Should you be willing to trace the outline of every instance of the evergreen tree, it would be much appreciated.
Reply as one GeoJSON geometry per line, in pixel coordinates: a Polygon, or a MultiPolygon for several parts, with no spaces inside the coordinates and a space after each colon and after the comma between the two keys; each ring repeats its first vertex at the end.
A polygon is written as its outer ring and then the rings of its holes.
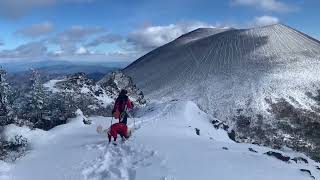
{"type": "Polygon", "coordinates": [[[63,116],[66,118],[69,118],[74,116],[73,114],[76,110],[77,108],[76,101],[73,94],[69,92],[66,89],[61,92],[62,102],[62,106],[61,104],[63,116]]]}
{"type": "Polygon", "coordinates": [[[0,125],[5,125],[11,123],[13,115],[12,102],[12,93],[10,85],[7,83],[6,76],[7,74],[5,70],[1,67],[0,68],[0,125]]]}
{"type": "Polygon", "coordinates": [[[35,124],[40,123],[43,117],[45,101],[46,94],[42,83],[41,82],[40,75],[38,72],[38,71],[32,69],[32,74],[30,79],[31,83],[31,88],[29,94],[27,95],[28,103],[27,108],[29,112],[29,120],[35,124]]]}

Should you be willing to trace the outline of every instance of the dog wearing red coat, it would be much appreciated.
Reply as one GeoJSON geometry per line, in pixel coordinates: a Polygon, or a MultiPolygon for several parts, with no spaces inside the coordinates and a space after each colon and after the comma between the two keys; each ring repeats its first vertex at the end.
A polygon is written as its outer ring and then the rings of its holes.
{"type": "Polygon", "coordinates": [[[116,123],[112,125],[109,130],[107,134],[108,134],[109,143],[110,143],[112,138],[113,138],[115,142],[117,138],[118,133],[120,135],[123,140],[124,140],[128,139],[131,135],[131,131],[130,130],[127,126],[126,124],[122,123],[116,123]]]}

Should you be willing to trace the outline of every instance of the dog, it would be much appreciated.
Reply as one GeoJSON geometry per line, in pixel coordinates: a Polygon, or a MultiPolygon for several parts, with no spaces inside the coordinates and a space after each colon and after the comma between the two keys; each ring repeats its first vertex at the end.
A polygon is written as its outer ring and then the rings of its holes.
{"type": "Polygon", "coordinates": [[[115,142],[116,141],[118,133],[120,135],[123,141],[129,138],[130,137],[132,132],[131,131],[126,124],[122,123],[116,123],[112,125],[108,130],[107,135],[108,133],[108,139],[110,144],[112,138],[113,138],[115,142]]]}

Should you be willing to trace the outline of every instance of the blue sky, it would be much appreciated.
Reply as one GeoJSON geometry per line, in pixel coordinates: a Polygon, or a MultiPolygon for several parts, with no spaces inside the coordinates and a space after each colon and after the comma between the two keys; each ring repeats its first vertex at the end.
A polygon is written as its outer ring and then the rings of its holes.
{"type": "Polygon", "coordinates": [[[200,27],[213,27],[230,26],[238,28],[246,28],[256,26],[261,26],[281,22],[306,33],[316,38],[320,39],[319,15],[320,1],[316,0],[203,0],[120,0],[116,1],[106,0],[1,0],[0,5],[0,62],[28,60],[55,60],[90,61],[132,61],[147,52],[172,40],[185,33],[200,27]]]}

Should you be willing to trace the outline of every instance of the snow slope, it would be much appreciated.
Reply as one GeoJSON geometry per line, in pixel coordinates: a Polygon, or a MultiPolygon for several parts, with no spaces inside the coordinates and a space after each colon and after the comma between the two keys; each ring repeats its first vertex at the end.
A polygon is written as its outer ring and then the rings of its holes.
{"type": "Polygon", "coordinates": [[[108,144],[104,135],[97,135],[96,130],[97,125],[102,124],[107,128],[110,124],[111,118],[99,117],[91,117],[93,124],[88,126],[83,124],[81,116],[71,120],[68,124],[57,127],[47,132],[31,131],[39,136],[30,136],[30,132],[26,133],[23,129],[13,126],[7,127],[5,131],[8,137],[13,136],[22,130],[31,137],[32,148],[28,154],[14,164],[8,164],[0,163],[0,177],[4,180],[58,180],[83,180],[152,180],[156,179],[163,180],[180,180],[209,179],[266,180],[276,179],[305,180],[312,179],[308,173],[302,172],[298,169],[308,169],[316,179],[320,179],[320,171],[315,168],[320,165],[303,155],[288,150],[282,153],[291,157],[302,156],[308,160],[308,164],[302,163],[296,163],[292,161],[284,162],[263,154],[271,149],[254,145],[235,143],[229,139],[226,132],[220,129],[214,129],[211,123],[212,117],[200,110],[192,101],[172,101],[162,103],[154,102],[138,112],[135,119],[130,119],[130,125],[134,132],[132,137],[124,143],[118,142],[118,145],[108,144]],[[248,150],[250,147],[257,151],[256,153],[248,150]],[[199,131],[199,135],[196,134],[196,127],[199,131]]]}

